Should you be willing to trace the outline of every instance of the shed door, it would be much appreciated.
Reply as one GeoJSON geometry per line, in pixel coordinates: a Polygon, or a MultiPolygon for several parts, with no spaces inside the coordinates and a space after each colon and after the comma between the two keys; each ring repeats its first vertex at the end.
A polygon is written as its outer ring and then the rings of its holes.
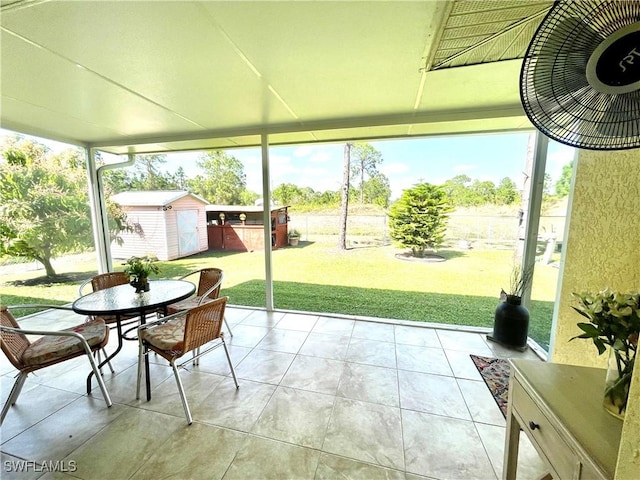
{"type": "Polygon", "coordinates": [[[198,226],[198,210],[181,210],[176,212],[177,216],[178,246],[180,256],[187,255],[199,251],[198,226]]]}

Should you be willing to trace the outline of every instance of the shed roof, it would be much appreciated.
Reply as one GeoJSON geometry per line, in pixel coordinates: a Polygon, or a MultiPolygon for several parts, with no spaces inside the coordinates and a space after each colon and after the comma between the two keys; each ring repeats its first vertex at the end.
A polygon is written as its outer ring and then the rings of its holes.
{"type": "Polygon", "coordinates": [[[123,206],[163,206],[168,205],[184,197],[189,196],[206,205],[208,202],[201,197],[188,191],[168,190],[159,190],[157,191],[132,191],[122,192],[112,196],[111,200],[123,206]]]}

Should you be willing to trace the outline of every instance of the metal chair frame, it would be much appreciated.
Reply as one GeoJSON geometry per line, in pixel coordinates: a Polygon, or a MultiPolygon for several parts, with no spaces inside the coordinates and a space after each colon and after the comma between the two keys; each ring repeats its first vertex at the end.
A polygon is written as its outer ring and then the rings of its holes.
{"type": "MultiPolygon", "coordinates": [[[[29,373],[59,363],[87,354],[89,362],[97,380],[108,408],[112,406],[112,402],[96,363],[92,354],[102,349],[107,342],[109,329],[107,328],[104,340],[92,348],[81,334],[69,331],[58,331],[25,329],[0,325],[0,337],[4,337],[3,333],[29,335],[54,336],[60,336],[75,337],[81,344],[84,350],[38,365],[22,365],[16,357],[16,353],[23,352],[6,351],[11,349],[2,338],[2,348],[12,365],[19,370],[18,375],[0,415],[0,425],[2,424],[11,406],[15,405],[29,373]]],[[[36,308],[43,308],[73,311],[70,307],[51,305],[41,305],[30,304],[23,305],[3,307],[0,313],[7,313],[12,324],[19,324],[11,313],[11,309],[36,308]]],[[[32,343],[25,338],[23,351],[32,343]]]]}
{"type": "MultiPolygon", "coordinates": [[[[204,304],[206,299],[215,299],[219,298],[219,294],[222,282],[224,279],[224,273],[221,269],[213,267],[209,267],[190,272],[178,278],[180,281],[196,274],[200,274],[196,296],[200,297],[197,306],[204,304]],[[203,292],[202,271],[213,270],[218,271],[220,276],[217,282],[205,290],[203,292]],[[211,295],[215,292],[214,296],[211,295]]],[[[222,318],[231,338],[233,337],[233,333],[225,317],[222,318]]],[[[167,308],[171,308],[170,304],[167,308]]]]}
{"type": "Polygon", "coordinates": [[[169,361],[173,371],[188,425],[191,425],[193,421],[184,389],[178,370],[191,361],[194,365],[198,365],[200,357],[219,347],[223,346],[233,379],[237,390],[239,386],[235,372],[224,337],[220,324],[217,328],[217,334],[204,337],[193,331],[199,328],[198,322],[202,320],[202,316],[209,309],[214,310],[214,315],[217,314],[215,310],[221,309],[221,315],[224,319],[224,310],[228,297],[222,297],[185,311],[181,311],[142,325],[138,326],[139,351],[136,399],[140,399],[140,390],[144,358],[150,350],[158,354],[169,361]],[[158,348],[150,344],[143,339],[142,331],[171,321],[181,317],[186,317],[185,322],[183,342],[184,348],[180,351],[169,351],[158,348]],[[190,351],[194,353],[197,349],[198,353],[190,359],[178,364],[175,362],[190,351]],[[201,352],[200,347],[217,339],[221,340],[201,352]]]}

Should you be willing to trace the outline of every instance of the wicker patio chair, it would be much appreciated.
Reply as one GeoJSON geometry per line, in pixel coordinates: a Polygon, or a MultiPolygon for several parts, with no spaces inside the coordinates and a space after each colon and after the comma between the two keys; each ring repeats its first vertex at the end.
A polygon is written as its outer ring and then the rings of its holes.
{"type": "MultiPolygon", "coordinates": [[[[93,292],[120,285],[124,285],[129,283],[129,276],[123,272],[108,272],[100,274],[86,280],[79,286],[78,295],[83,296],[91,292],[85,292],[86,288],[90,283],[93,292]]],[[[110,328],[114,328],[112,325],[116,323],[117,319],[116,315],[102,315],[87,318],[99,319],[103,320],[110,328]]],[[[121,316],[121,326],[139,322],[140,320],[138,314],[121,316]]],[[[99,363],[101,362],[100,351],[96,351],[95,356],[99,363]]],[[[110,362],[107,363],[112,373],[115,372],[110,362]]],[[[102,349],[102,353],[105,359],[107,358],[106,352],[102,349]]]]}
{"type": "MultiPolygon", "coordinates": [[[[91,284],[93,292],[120,285],[129,284],[129,277],[123,272],[106,272],[108,273],[99,274],[91,278],[84,281],[80,286],[78,292],[79,296],[83,296],[87,294],[85,291],[87,285],[91,284]]],[[[115,323],[117,319],[115,315],[103,315],[95,318],[100,318],[107,324],[115,323]]],[[[138,315],[133,314],[120,318],[124,325],[124,322],[131,323],[131,320],[138,319],[138,315]]]]}
{"type": "MultiPolygon", "coordinates": [[[[222,345],[224,349],[236,387],[239,388],[235,373],[224,338],[221,326],[228,297],[221,297],[185,311],[179,312],[138,327],[139,348],[138,371],[136,398],[139,399],[144,358],[150,350],[165,358],[171,364],[188,424],[192,424],[192,418],[178,369],[193,360],[196,366],[200,357],[222,345]],[[191,359],[177,365],[176,361],[189,352],[195,352],[197,349],[199,353],[191,359]],[[200,346],[213,342],[208,348],[200,352],[200,346]]],[[[147,376],[146,381],[151,381],[147,376]]]]}
{"type": "MultiPolygon", "coordinates": [[[[182,280],[199,274],[198,285],[195,296],[189,298],[177,303],[172,304],[167,307],[167,314],[173,314],[182,311],[187,310],[211,301],[219,297],[222,282],[224,278],[224,273],[222,269],[210,267],[198,270],[188,273],[178,279],[182,280]]],[[[230,336],[233,337],[232,331],[225,317],[224,322],[230,336]]]]}
{"type": "Polygon", "coordinates": [[[108,407],[113,404],[93,357],[92,353],[102,349],[108,341],[109,335],[109,330],[101,319],[94,319],[67,329],[57,331],[47,330],[33,330],[21,328],[9,309],[24,308],[52,308],[73,311],[69,307],[42,305],[22,305],[12,307],[0,306],[0,341],[2,350],[10,362],[19,372],[15,382],[0,415],[0,426],[4,420],[9,408],[15,404],[29,373],[59,363],[84,355],[87,356],[108,407]],[[26,335],[42,335],[38,340],[31,342],[26,335]]]}

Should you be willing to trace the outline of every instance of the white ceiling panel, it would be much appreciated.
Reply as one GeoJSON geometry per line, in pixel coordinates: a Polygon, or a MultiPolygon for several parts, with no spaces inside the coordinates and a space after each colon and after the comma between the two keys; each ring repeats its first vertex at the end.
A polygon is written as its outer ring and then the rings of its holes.
{"type": "Polygon", "coordinates": [[[429,19],[438,5],[434,2],[255,2],[249,12],[242,2],[207,3],[206,6],[238,47],[299,117],[312,120],[411,111],[419,86],[429,19]]]}
{"type": "Polygon", "coordinates": [[[45,45],[50,52],[83,66],[108,81],[193,122],[203,129],[224,128],[259,124],[263,121],[283,122],[292,120],[291,115],[269,91],[261,80],[240,57],[226,38],[216,27],[200,4],[185,2],[63,2],[42,4],[15,12],[3,18],[3,25],[39,45],[45,45]],[[230,104],[228,98],[243,98],[242,105],[230,104]],[[69,18],[82,19],[69,25],[69,18]]]}
{"type": "Polygon", "coordinates": [[[427,76],[422,101],[425,109],[436,111],[459,110],[480,112],[486,109],[509,107],[522,109],[519,94],[519,77],[521,61],[517,60],[438,70],[432,72],[427,76]]]}
{"type": "Polygon", "coordinates": [[[296,131],[292,132],[287,132],[272,134],[268,136],[269,142],[270,144],[279,145],[288,144],[309,143],[313,143],[319,140],[314,134],[314,132],[304,131],[296,131]]]}
{"type": "Polygon", "coordinates": [[[371,138],[452,132],[465,128],[519,128],[526,123],[519,99],[518,78],[521,59],[499,63],[498,59],[518,55],[538,17],[530,19],[515,43],[509,25],[552,4],[550,0],[533,0],[526,4],[514,0],[372,1],[115,1],[1,1],[1,126],[58,140],[99,147],[116,153],[143,152],[258,145],[262,134],[267,134],[273,144],[371,138]],[[496,36],[492,48],[483,48],[483,39],[496,36]],[[423,70],[443,58],[438,70],[423,70]],[[450,68],[446,67],[481,61],[479,65],[450,68]]]}
{"type": "Polygon", "coordinates": [[[314,135],[318,140],[323,141],[350,140],[350,139],[357,140],[381,138],[390,138],[407,136],[410,130],[409,125],[385,125],[383,126],[362,127],[352,128],[335,129],[320,131],[314,131],[314,135]]]}
{"type": "Polygon", "coordinates": [[[2,32],[2,95],[29,104],[38,105],[47,110],[84,122],[100,125],[106,130],[114,132],[114,136],[140,135],[165,130],[179,131],[193,128],[194,124],[159,105],[150,102],[133,93],[110,82],[64,59],[30,43],[25,42],[15,36],[2,32]]]}
{"type": "Polygon", "coordinates": [[[446,122],[428,123],[415,124],[412,129],[412,135],[423,136],[441,136],[455,134],[484,133],[511,131],[532,131],[534,128],[527,118],[522,116],[509,116],[501,117],[489,115],[489,118],[446,122]]]}
{"type": "Polygon", "coordinates": [[[1,108],[3,120],[2,128],[47,138],[55,139],[62,142],[80,145],[84,145],[92,139],[112,137],[118,132],[110,131],[100,126],[76,119],[60,112],[52,111],[35,104],[26,103],[3,95],[1,108]]]}

